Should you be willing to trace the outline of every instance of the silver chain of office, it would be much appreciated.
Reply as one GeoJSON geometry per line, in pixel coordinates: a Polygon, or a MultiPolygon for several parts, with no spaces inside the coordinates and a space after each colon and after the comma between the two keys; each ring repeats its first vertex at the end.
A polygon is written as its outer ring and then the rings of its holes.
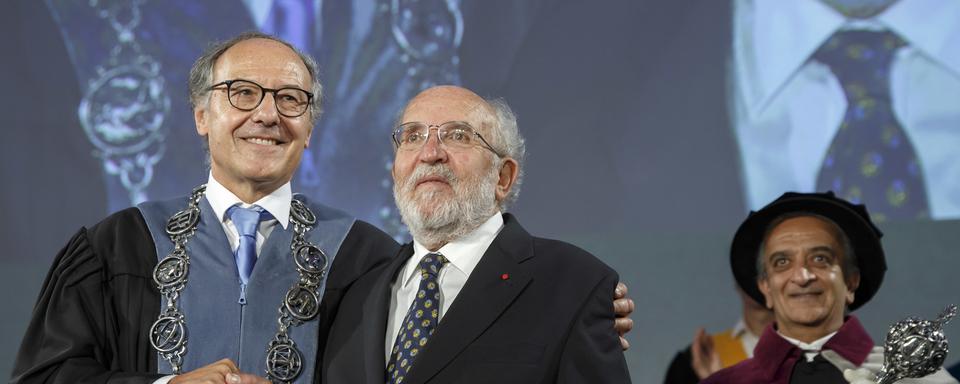
{"type": "MultiPolygon", "coordinates": [[[[273,382],[288,383],[298,377],[303,368],[302,354],[288,334],[289,329],[315,318],[319,312],[321,298],[319,290],[327,271],[328,261],[326,254],[317,246],[307,241],[305,236],[316,222],[316,217],[300,200],[292,199],[291,204],[291,217],[294,233],[290,248],[298,274],[298,280],[286,293],[279,308],[278,330],[274,338],[267,344],[266,367],[265,374],[273,382]]],[[[184,356],[187,351],[187,329],[185,317],[179,306],[180,293],[186,285],[190,261],[186,248],[187,241],[195,234],[200,218],[199,203],[206,186],[202,185],[192,191],[187,208],[174,214],[168,221],[165,230],[174,244],[174,250],[156,265],[153,277],[166,303],[150,330],[150,343],[172,367],[175,374],[180,374],[184,356]]]]}

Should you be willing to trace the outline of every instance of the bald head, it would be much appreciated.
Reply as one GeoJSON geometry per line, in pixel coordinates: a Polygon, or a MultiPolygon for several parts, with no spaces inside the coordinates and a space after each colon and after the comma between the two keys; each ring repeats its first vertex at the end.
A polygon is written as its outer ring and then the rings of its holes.
{"type": "Polygon", "coordinates": [[[494,107],[484,98],[465,88],[449,85],[442,85],[429,88],[419,93],[406,105],[401,116],[401,122],[416,121],[428,122],[423,117],[428,116],[441,122],[450,121],[466,121],[476,128],[483,136],[500,136],[491,131],[497,131],[497,113],[494,107]]]}

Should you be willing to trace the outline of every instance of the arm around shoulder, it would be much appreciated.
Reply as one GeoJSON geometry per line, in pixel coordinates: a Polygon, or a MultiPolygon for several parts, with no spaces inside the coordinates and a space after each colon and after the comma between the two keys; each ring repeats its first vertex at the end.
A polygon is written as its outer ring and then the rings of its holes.
{"type": "Polygon", "coordinates": [[[557,383],[630,383],[629,372],[619,340],[619,336],[613,328],[614,321],[612,293],[619,279],[615,272],[610,271],[596,285],[578,312],[566,341],[560,362],[557,383]]]}

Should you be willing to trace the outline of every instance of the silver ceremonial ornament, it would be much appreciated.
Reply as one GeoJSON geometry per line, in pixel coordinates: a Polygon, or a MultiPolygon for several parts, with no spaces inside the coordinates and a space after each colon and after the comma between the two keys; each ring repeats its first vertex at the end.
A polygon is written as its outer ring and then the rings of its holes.
{"type": "Polygon", "coordinates": [[[289,329],[315,318],[319,312],[321,298],[319,294],[319,289],[327,270],[328,260],[326,255],[319,247],[306,241],[305,235],[316,222],[317,218],[301,201],[294,198],[291,202],[291,214],[294,234],[290,248],[299,277],[297,282],[289,288],[279,308],[278,330],[273,340],[268,344],[265,371],[267,378],[276,383],[288,383],[296,379],[301,373],[303,366],[302,354],[288,334],[289,329]]]}
{"type": "MultiPolygon", "coordinates": [[[[328,269],[328,259],[324,251],[306,239],[306,235],[317,221],[315,214],[302,201],[291,199],[291,217],[294,229],[294,235],[290,245],[291,253],[298,275],[298,281],[286,292],[279,308],[278,329],[274,338],[267,346],[265,374],[273,383],[289,383],[299,377],[303,367],[303,356],[288,333],[290,329],[315,318],[319,313],[321,297],[319,290],[328,269]]],[[[205,190],[205,184],[192,191],[187,208],[174,214],[168,221],[165,230],[174,244],[174,250],[156,265],[153,272],[153,278],[166,304],[150,329],[150,343],[171,366],[174,374],[180,374],[189,339],[187,323],[179,304],[180,292],[186,287],[189,271],[190,257],[186,250],[186,244],[196,231],[200,218],[199,203],[205,190]]]]}
{"type": "Polygon", "coordinates": [[[300,353],[291,340],[287,339],[280,341],[276,340],[270,343],[267,355],[267,372],[273,381],[288,382],[293,380],[298,377],[302,368],[302,358],[300,353]]]}
{"type": "Polygon", "coordinates": [[[78,107],[78,118],[88,139],[97,150],[96,155],[101,158],[104,171],[109,175],[118,177],[121,185],[127,192],[131,203],[135,204],[147,200],[146,188],[151,184],[155,165],[159,163],[165,153],[165,139],[169,128],[164,123],[170,110],[169,90],[162,75],[163,68],[160,61],[150,56],[137,40],[146,5],[146,0],[122,1],[89,0],[96,13],[111,28],[102,34],[102,38],[115,40],[106,60],[97,66],[95,75],[89,76],[82,100],[78,107]]]}
{"type": "Polygon", "coordinates": [[[942,328],[958,313],[958,305],[951,304],[945,308],[938,318],[932,321],[911,316],[892,325],[886,337],[884,345],[884,363],[881,370],[876,377],[877,384],[890,384],[905,378],[917,378],[929,375],[940,369],[949,351],[948,342],[942,328]]]}
{"type": "Polygon", "coordinates": [[[168,221],[165,230],[174,245],[174,250],[156,265],[153,272],[153,278],[164,300],[165,304],[158,317],[151,327],[149,335],[151,344],[165,360],[169,362],[174,374],[180,374],[183,358],[187,351],[188,335],[185,317],[178,303],[179,296],[186,284],[189,270],[190,258],[185,246],[195,232],[200,218],[199,202],[206,187],[201,185],[193,190],[189,199],[187,208],[174,214],[168,221]]]}

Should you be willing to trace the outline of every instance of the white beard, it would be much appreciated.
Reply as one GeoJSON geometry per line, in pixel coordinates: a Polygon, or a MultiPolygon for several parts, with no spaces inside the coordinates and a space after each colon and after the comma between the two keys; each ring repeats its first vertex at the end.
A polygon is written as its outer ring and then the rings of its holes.
{"type": "Polygon", "coordinates": [[[393,190],[395,200],[403,221],[407,226],[414,239],[428,247],[440,246],[462,237],[473,231],[491,217],[498,207],[495,192],[497,182],[499,178],[499,167],[494,163],[489,172],[474,179],[458,180],[446,164],[428,165],[421,163],[401,185],[395,181],[393,190]],[[439,176],[453,187],[454,196],[443,196],[444,192],[435,190],[418,192],[414,190],[417,182],[427,176],[439,176]],[[428,208],[432,203],[433,209],[428,208]]]}

